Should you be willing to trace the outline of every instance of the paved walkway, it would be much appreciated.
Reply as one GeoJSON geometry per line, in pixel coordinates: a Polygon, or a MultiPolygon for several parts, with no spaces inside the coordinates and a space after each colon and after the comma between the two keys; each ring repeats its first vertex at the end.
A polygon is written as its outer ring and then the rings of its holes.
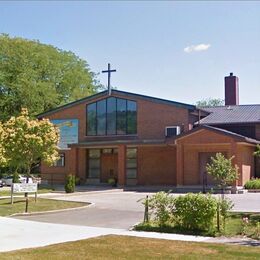
{"type": "Polygon", "coordinates": [[[129,231],[122,229],[103,228],[80,226],[67,225],[61,224],[43,223],[32,221],[27,221],[10,218],[0,217],[0,224],[1,228],[0,239],[0,252],[15,250],[26,248],[39,247],[59,243],[84,239],[107,235],[121,235],[165,239],[170,240],[193,241],[201,242],[210,240],[212,238],[205,237],[170,234],[154,233],[129,231]]]}

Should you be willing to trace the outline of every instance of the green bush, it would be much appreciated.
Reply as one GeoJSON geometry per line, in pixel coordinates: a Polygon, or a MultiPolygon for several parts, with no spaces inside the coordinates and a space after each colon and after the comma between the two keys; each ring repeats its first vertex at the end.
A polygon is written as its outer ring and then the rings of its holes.
{"type": "Polygon", "coordinates": [[[73,193],[75,190],[75,175],[71,175],[71,174],[67,176],[65,185],[65,189],[66,193],[73,193]]]}
{"type": "Polygon", "coordinates": [[[154,215],[154,220],[158,223],[160,227],[165,226],[169,220],[170,220],[172,211],[173,203],[174,200],[172,196],[169,195],[171,194],[164,192],[159,192],[150,197],[148,202],[149,204],[149,210],[152,215],[153,217],[154,215]]]}
{"type": "Polygon", "coordinates": [[[207,230],[213,227],[213,221],[216,213],[217,205],[217,200],[210,195],[188,193],[187,195],[181,196],[174,199],[174,209],[173,214],[176,225],[184,229],[189,230],[207,230]]]}
{"type": "Polygon", "coordinates": [[[246,190],[247,189],[260,189],[260,179],[258,178],[254,179],[252,179],[246,182],[244,186],[246,190]]]}

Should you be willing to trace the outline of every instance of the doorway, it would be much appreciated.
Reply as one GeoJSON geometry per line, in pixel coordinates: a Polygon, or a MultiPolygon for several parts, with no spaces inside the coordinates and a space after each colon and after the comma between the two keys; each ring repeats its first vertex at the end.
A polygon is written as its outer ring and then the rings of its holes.
{"type": "Polygon", "coordinates": [[[107,183],[109,178],[117,178],[118,174],[118,154],[116,153],[116,149],[104,149],[102,150],[101,161],[101,176],[100,181],[103,183],[107,183]]]}

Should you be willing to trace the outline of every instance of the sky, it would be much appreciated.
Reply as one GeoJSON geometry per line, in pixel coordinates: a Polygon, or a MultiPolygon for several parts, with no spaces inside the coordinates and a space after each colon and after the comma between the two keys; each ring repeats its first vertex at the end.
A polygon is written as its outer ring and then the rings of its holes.
{"type": "Polygon", "coordinates": [[[111,82],[117,89],[147,95],[193,104],[200,100],[211,97],[224,99],[224,77],[232,72],[239,77],[240,91],[240,104],[260,104],[260,1],[157,1],[39,1],[0,1],[0,32],[29,39],[36,39],[43,43],[50,44],[62,49],[71,51],[87,61],[92,71],[98,73],[97,77],[103,85],[107,85],[107,75],[99,73],[106,68],[108,61],[117,72],[112,74],[111,82]]]}

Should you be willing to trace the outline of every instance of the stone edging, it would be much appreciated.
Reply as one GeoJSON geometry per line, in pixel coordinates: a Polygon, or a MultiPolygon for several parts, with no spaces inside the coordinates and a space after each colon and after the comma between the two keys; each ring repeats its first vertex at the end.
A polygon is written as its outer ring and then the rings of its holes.
{"type": "Polygon", "coordinates": [[[60,209],[56,210],[42,211],[35,212],[23,213],[15,213],[11,215],[7,216],[9,217],[24,216],[41,215],[47,214],[49,213],[53,213],[64,212],[69,211],[82,209],[90,207],[95,205],[95,203],[89,203],[88,205],[76,207],[70,208],[60,209]]]}

